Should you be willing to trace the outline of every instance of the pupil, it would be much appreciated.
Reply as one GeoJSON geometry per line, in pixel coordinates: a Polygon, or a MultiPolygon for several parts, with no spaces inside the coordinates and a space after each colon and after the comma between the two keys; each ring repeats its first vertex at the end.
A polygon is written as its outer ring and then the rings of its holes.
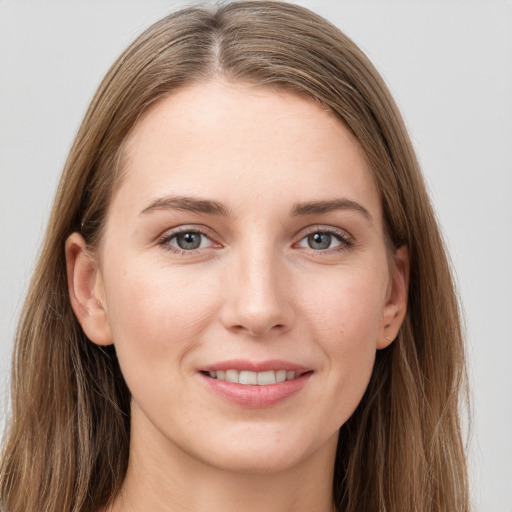
{"type": "Polygon", "coordinates": [[[198,233],[188,232],[190,233],[185,233],[177,237],[177,243],[180,248],[189,250],[193,249],[197,249],[200,245],[201,239],[201,235],[198,233]]]}
{"type": "Polygon", "coordinates": [[[315,233],[308,236],[308,243],[310,248],[323,250],[329,248],[331,241],[331,235],[324,233],[315,233]]]}

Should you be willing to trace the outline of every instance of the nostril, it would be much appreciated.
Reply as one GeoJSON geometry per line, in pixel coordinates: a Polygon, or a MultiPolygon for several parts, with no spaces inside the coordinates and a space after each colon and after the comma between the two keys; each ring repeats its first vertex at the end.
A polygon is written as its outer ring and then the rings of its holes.
{"type": "Polygon", "coordinates": [[[262,336],[273,331],[282,331],[286,329],[286,324],[276,324],[269,327],[269,328],[263,325],[250,325],[250,324],[246,326],[241,324],[232,325],[232,329],[238,332],[246,332],[253,336],[262,336]]]}

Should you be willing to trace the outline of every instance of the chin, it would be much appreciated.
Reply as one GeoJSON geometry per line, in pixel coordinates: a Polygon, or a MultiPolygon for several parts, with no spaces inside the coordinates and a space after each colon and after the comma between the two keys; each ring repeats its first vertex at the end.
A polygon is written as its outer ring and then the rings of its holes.
{"type": "Polygon", "coordinates": [[[251,450],[249,446],[243,452],[226,453],[222,458],[215,457],[215,459],[209,457],[203,461],[210,466],[223,471],[251,475],[268,475],[270,473],[278,473],[285,472],[300,465],[304,461],[308,459],[310,454],[299,451],[277,449],[274,447],[269,447],[265,449],[261,449],[261,447],[255,447],[251,450]]]}
{"type": "Polygon", "coordinates": [[[335,453],[338,436],[338,431],[324,439],[317,438],[309,439],[298,432],[290,433],[285,429],[273,428],[275,429],[247,428],[243,435],[230,435],[211,438],[207,446],[201,447],[196,443],[192,455],[209,466],[225,471],[254,475],[285,472],[306,463],[313,455],[326,450],[335,453]]]}

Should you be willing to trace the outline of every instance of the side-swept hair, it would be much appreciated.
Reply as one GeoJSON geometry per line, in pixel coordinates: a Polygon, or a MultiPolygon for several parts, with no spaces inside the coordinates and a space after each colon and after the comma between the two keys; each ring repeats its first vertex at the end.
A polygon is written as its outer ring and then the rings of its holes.
{"type": "Polygon", "coordinates": [[[143,111],[163,97],[189,84],[220,77],[228,81],[282,88],[310,97],[335,114],[354,134],[367,156],[382,203],[386,233],[392,247],[408,246],[411,264],[409,299],[406,319],[394,344],[378,352],[369,387],[354,414],[340,429],[333,490],[340,512],[466,512],[470,511],[464,450],[459,423],[459,400],[466,376],[458,303],[447,257],[419,167],[400,114],[381,77],[357,46],[329,22],[302,7],[274,1],[241,1],[214,8],[192,7],[173,14],[151,26],[120,56],[101,83],[74,141],[59,185],[39,261],[33,277],[17,331],[12,371],[12,418],[8,427],[0,469],[0,508],[6,512],[93,512],[113,499],[123,480],[129,459],[130,397],[119,368],[114,347],[101,348],[88,340],[73,313],[68,295],[64,243],[69,234],[79,230],[93,248],[100,240],[110,199],[118,182],[123,142],[143,111]]]}

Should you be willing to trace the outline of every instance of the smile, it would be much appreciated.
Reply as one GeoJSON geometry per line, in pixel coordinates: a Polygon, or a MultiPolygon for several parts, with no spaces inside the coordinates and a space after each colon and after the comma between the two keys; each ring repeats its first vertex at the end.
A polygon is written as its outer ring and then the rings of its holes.
{"type": "Polygon", "coordinates": [[[287,381],[294,380],[300,373],[293,371],[288,371],[284,369],[258,372],[244,370],[240,371],[235,369],[230,369],[226,370],[210,371],[208,373],[211,378],[233,383],[237,383],[245,385],[252,385],[265,386],[280,383],[287,381]]]}
{"type": "Polygon", "coordinates": [[[201,369],[199,373],[204,383],[213,393],[225,401],[250,409],[272,407],[291,398],[302,391],[314,373],[312,369],[284,361],[273,360],[258,363],[245,360],[234,360],[218,363],[201,369]]]}

